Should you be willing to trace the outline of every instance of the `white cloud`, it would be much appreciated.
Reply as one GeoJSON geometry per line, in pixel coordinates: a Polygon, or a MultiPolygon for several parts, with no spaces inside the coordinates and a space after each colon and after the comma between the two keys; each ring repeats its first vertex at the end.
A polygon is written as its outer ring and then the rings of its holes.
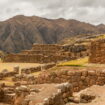
{"type": "Polygon", "coordinates": [[[21,15],[21,14],[29,16],[35,15],[44,17],[49,18],[61,18],[72,19],[76,19],[82,21],[89,22],[95,24],[104,23],[105,25],[105,18],[104,20],[105,14],[105,0],[0,0],[0,20],[4,20],[14,16],[17,15],[21,15]]]}

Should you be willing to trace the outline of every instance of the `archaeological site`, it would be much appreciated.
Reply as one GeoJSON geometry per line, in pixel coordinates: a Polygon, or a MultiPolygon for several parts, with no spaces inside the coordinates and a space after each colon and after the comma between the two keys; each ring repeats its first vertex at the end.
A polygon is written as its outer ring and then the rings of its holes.
{"type": "Polygon", "coordinates": [[[105,0],[0,0],[0,105],[105,105],[105,22],[104,18],[105,14],[105,0]]]}
{"type": "Polygon", "coordinates": [[[68,50],[68,46],[53,44],[34,44],[31,50],[26,50],[19,52],[21,53],[13,54],[9,54],[5,57],[4,57],[3,61],[6,62],[18,62],[33,63],[45,63],[56,62],[54,63],[61,61],[69,60],[78,58],[84,56],[88,55],[89,52],[87,47],[83,46],[70,46],[68,50]]]}
{"type": "Polygon", "coordinates": [[[26,50],[21,52],[17,54],[10,54],[6,57],[4,58],[4,62],[23,62],[38,63],[43,63],[56,62],[58,61],[70,59],[70,54],[69,52],[65,52],[63,48],[63,46],[57,45],[45,45],[47,44],[43,45],[45,44],[40,45],[38,44],[34,44],[31,50],[26,50]]]}
{"type": "MultiPolygon", "coordinates": [[[[32,48],[29,50],[24,50],[19,53],[13,53],[1,54],[1,65],[5,65],[5,69],[0,70],[0,105],[99,105],[94,102],[99,102],[103,105],[104,101],[100,101],[100,100],[105,98],[104,92],[105,84],[105,59],[104,61],[105,55],[105,39],[101,38],[97,38],[96,34],[93,39],[93,37],[86,37],[85,40],[81,39],[70,45],[54,44],[33,44],[32,48]],[[6,68],[7,65],[12,66],[10,69],[6,68]],[[99,91],[103,91],[102,95],[101,93],[100,95],[99,91]]],[[[104,35],[100,35],[97,37],[101,37],[104,35]]]]}
{"type": "Polygon", "coordinates": [[[90,55],[91,53],[90,58],[90,62],[92,63],[96,63],[105,64],[105,58],[104,60],[105,56],[105,39],[98,39],[100,40],[93,41],[91,46],[90,55]]]}

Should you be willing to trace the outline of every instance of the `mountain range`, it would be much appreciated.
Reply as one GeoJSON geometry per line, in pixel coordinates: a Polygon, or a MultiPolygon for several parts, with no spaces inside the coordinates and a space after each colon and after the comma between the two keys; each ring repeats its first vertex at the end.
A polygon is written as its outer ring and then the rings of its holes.
{"type": "Polygon", "coordinates": [[[70,19],[67,20],[62,18],[56,19],[48,19],[40,17],[34,16],[29,17],[21,15],[19,15],[2,22],[1,20],[0,25],[0,50],[7,52],[19,52],[22,50],[29,49],[32,47],[33,43],[44,44],[51,44],[58,43],[64,39],[67,38],[74,37],[78,35],[84,36],[85,35],[101,34],[105,33],[105,26],[104,24],[96,25],[98,26],[94,25],[88,23],[82,22],[76,20],[70,19]]]}

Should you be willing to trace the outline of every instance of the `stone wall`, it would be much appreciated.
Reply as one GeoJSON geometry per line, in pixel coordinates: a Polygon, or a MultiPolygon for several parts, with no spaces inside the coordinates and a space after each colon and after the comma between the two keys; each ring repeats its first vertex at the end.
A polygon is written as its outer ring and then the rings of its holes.
{"type": "Polygon", "coordinates": [[[33,63],[34,62],[39,63],[40,61],[40,64],[43,58],[43,56],[38,54],[39,55],[34,55],[30,54],[32,55],[24,54],[10,54],[6,56],[3,61],[6,62],[20,62],[27,63],[25,62],[29,63],[33,63]]]}
{"type": "Polygon", "coordinates": [[[37,50],[42,51],[52,51],[50,50],[54,51],[58,51],[63,50],[61,45],[55,44],[34,44],[32,48],[32,50],[34,50],[39,51],[37,50]]]}
{"type": "Polygon", "coordinates": [[[88,56],[89,54],[89,47],[83,46],[84,45],[67,46],[63,46],[55,44],[50,45],[48,44],[49,45],[44,44],[40,45],[41,44],[34,44],[31,50],[25,50],[17,54],[9,54],[3,58],[3,61],[6,62],[15,62],[30,63],[45,63],[56,62],[75,59],[82,57],[88,56]]]}
{"type": "Polygon", "coordinates": [[[49,64],[45,64],[40,66],[35,67],[23,68],[21,70],[22,75],[23,73],[28,74],[29,74],[43,70],[46,70],[51,68],[57,65],[54,63],[47,63],[49,64]]]}
{"type": "MultiPolygon", "coordinates": [[[[105,83],[105,70],[84,70],[72,71],[66,70],[62,70],[60,71],[55,71],[51,72],[50,70],[50,72],[46,71],[42,71],[42,73],[40,73],[40,75],[36,77],[35,75],[34,78],[32,74],[32,76],[30,75],[31,76],[24,75],[24,77],[16,80],[16,81],[14,82],[25,81],[29,84],[39,84],[50,83],[48,84],[55,83],[61,83],[68,82],[73,85],[73,91],[76,92],[77,92],[93,85],[104,85],[105,83]]],[[[16,79],[16,77],[14,78],[16,79]]]]}
{"type": "MultiPolygon", "coordinates": [[[[1,90],[0,91],[0,97],[4,97],[1,99],[5,99],[6,97],[6,100],[0,100],[0,102],[4,102],[4,101],[8,103],[8,102],[12,102],[15,103],[12,105],[41,105],[66,105],[64,104],[71,101],[70,97],[71,99],[73,92],[77,92],[84,89],[89,87],[93,85],[105,85],[105,70],[81,70],[77,71],[61,70],[62,71],[48,72],[43,71],[41,75],[34,80],[35,84],[31,85],[30,84],[26,86],[24,86],[22,85],[19,92],[19,87],[17,87],[18,91],[18,93],[17,93],[15,88],[14,87],[11,89],[10,87],[7,92],[7,88],[5,91],[1,90]],[[51,94],[51,95],[44,98],[40,100],[40,96],[39,98],[37,98],[39,94],[40,90],[39,92],[37,89],[41,90],[41,89],[37,87],[37,88],[30,88],[27,86],[35,86],[40,85],[40,87],[43,87],[43,84],[48,84],[47,89],[51,90],[52,93],[51,94]],[[53,86],[51,85],[54,84],[56,85],[54,87],[58,88],[57,89],[57,91],[52,91],[51,87],[53,86]],[[31,89],[27,91],[27,88],[25,87],[28,87],[28,89],[31,89]],[[15,89],[15,92],[14,90],[15,89]],[[6,94],[5,93],[6,91],[6,94]],[[7,101],[8,100],[10,101],[7,101]]],[[[45,86],[45,90],[42,91],[42,94],[45,91],[46,94],[46,88],[45,86]]],[[[20,81],[21,83],[21,80],[20,81]]]]}
{"type": "Polygon", "coordinates": [[[105,64],[105,39],[102,39],[94,41],[91,43],[90,56],[90,60],[89,58],[90,63],[94,63],[105,64]]]}
{"type": "Polygon", "coordinates": [[[63,46],[57,45],[40,45],[34,44],[36,45],[33,45],[32,49],[27,51],[28,50],[24,51],[23,51],[17,54],[10,54],[5,57],[4,57],[3,61],[6,62],[18,62],[33,63],[43,63],[56,62],[66,60],[71,59],[71,53],[69,52],[65,52],[62,47],[63,46]]]}
{"type": "Polygon", "coordinates": [[[1,87],[0,85],[0,104],[2,103],[4,105],[3,103],[13,105],[66,105],[64,104],[70,101],[69,98],[73,96],[72,85],[68,83],[63,83],[61,84],[44,84],[32,85],[24,86],[24,85],[8,87],[4,84],[3,83],[1,87]],[[46,88],[48,90],[46,91],[46,88]],[[49,93],[45,93],[47,92],[48,92],[49,93]]]}
{"type": "Polygon", "coordinates": [[[18,73],[19,72],[11,71],[9,72],[0,72],[0,80],[2,80],[7,77],[11,77],[17,75],[18,73]]]}
{"type": "Polygon", "coordinates": [[[0,103],[1,105],[11,105],[13,103],[13,98],[14,98],[15,94],[14,94],[14,89],[11,89],[11,87],[8,88],[6,87],[5,88],[0,86],[0,103]],[[2,103],[2,104],[1,103],[2,103]],[[4,103],[4,104],[3,103],[4,103]]]}
{"type": "MultiPolygon", "coordinates": [[[[28,104],[25,104],[26,105],[64,105],[70,101],[69,98],[73,96],[72,85],[68,83],[64,83],[60,84],[51,84],[52,87],[55,87],[56,91],[51,91],[52,94],[46,97],[47,98],[42,98],[43,96],[42,94],[40,98],[39,101],[37,97],[36,99],[36,95],[37,95],[38,98],[38,94],[39,95],[42,93],[36,94],[32,94],[28,95],[23,101],[24,104],[26,102],[24,101],[28,100],[28,104]]],[[[49,90],[51,89],[52,90],[50,87],[49,90]]],[[[43,88],[43,83],[42,86],[43,88]]],[[[45,95],[47,94],[46,92],[45,95]]],[[[22,105],[24,105],[23,103],[22,105]]]]}
{"type": "Polygon", "coordinates": [[[36,83],[40,84],[38,83],[40,83],[44,84],[42,83],[59,83],[68,82],[72,84],[73,85],[73,89],[76,93],[77,92],[83,89],[84,89],[93,85],[104,85],[105,83],[105,70],[91,70],[87,71],[87,70],[76,71],[62,70],[63,71],[53,72],[49,72],[51,73],[46,72],[41,74],[40,75],[36,80],[36,83]]]}
{"type": "Polygon", "coordinates": [[[86,44],[88,45],[83,45],[79,44],[75,45],[76,44],[72,45],[67,45],[63,46],[63,49],[66,51],[71,53],[71,57],[74,59],[76,59],[82,57],[89,56],[90,52],[90,45],[86,44]]]}
{"type": "MultiPolygon", "coordinates": [[[[36,77],[34,81],[34,84],[30,84],[26,86],[22,86],[20,90],[22,91],[19,91],[19,87],[17,88],[18,90],[18,94],[14,94],[14,90],[15,88],[13,86],[12,90],[11,90],[11,88],[8,89],[9,94],[4,94],[5,93],[4,91],[0,90],[0,97],[6,97],[9,96],[6,100],[10,100],[7,102],[11,102],[14,101],[14,104],[12,105],[41,105],[65,105],[65,103],[69,102],[73,92],[77,92],[84,89],[89,87],[93,85],[105,85],[105,70],[83,70],[84,69],[80,70],[72,71],[66,70],[54,71],[50,72],[44,71],[38,76],[40,77],[36,77]],[[42,85],[47,83],[49,85],[46,87],[50,90],[51,89],[52,93],[49,97],[43,98],[44,99],[40,101],[40,99],[36,97],[41,94],[37,93],[41,91],[35,90],[38,89],[36,88],[30,88],[27,86],[33,86],[40,85],[40,87],[44,87],[42,85]],[[52,84],[56,84],[55,85],[54,87],[58,88],[57,89],[56,93],[54,90],[54,93],[50,87],[47,87],[50,86],[52,87],[52,84]],[[28,87],[29,90],[27,91],[26,87],[28,87]],[[38,102],[39,99],[39,103],[36,104],[35,102],[38,102]],[[2,91],[3,92],[4,96],[2,95],[2,91]],[[13,100],[14,96],[16,98],[13,100]],[[12,92],[10,95],[10,93],[12,91],[12,92]],[[28,93],[28,94],[25,93],[29,92],[28,93]],[[10,98],[9,98],[10,96],[12,97],[10,98]],[[25,89],[22,89],[23,88],[25,89]]],[[[0,102],[3,102],[4,100],[1,100],[0,102]]],[[[22,81],[20,80],[19,80],[20,82],[22,81]]],[[[33,80],[28,80],[31,81],[33,80]]],[[[38,88],[40,90],[42,89],[40,89],[38,88]]],[[[44,89],[46,90],[46,88],[44,89]]],[[[44,92],[46,93],[46,91],[44,92]]]]}
{"type": "MultiPolygon", "coordinates": [[[[2,80],[6,78],[7,77],[13,77],[14,75],[14,78],[19,80],[20,76],[22,79],[21,75],[18,77],[15,76],[19,75],[21,73],[22,74],[29,74],[37,72],[43,70],[41,71],[49,69],[57,65],[54,63],[47,63],[49,64],[45,64],[40,66],[33,67],[25,68],[20,69],[18,66],[13,68],[15,69],[12,71],[4,70],[0,72],[0,80],[2,80]],[[20,71],[20,73],[18,72],[20,71]]],[[[24,76],[23,78],[25,78],[24,76]]],[[[21,80],[20,79],[20,81],[21,81],[21,80]]]]}
{"type": "Polygon", "coordinates": [[[6,62],[15,62],[28,63],[47,63],[56,62],[64,60],[67,60],[71,58],[69,56],[61,55],[57,56],[59,55],[52,55],[48,56],[38,55],[40,54],[34,55],[35,54],[30,55],[26,54],[28,55],[24,54],[26,55],[20,54],[11,54],[7,56],[6,56],[3,61],[6,62]]]}

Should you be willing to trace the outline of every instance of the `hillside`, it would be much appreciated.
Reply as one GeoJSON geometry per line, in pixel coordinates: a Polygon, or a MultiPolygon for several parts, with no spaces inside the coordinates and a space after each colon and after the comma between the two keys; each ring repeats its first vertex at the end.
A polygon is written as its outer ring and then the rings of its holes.
{"type": "Polygon", "coordinates": [[[100,25],[96,26],[86,23],[75,20],[66,20],[61,18],[59,19],[47,19],[35,16],[29,17],[24,16],[20,15],[19,15],[5,21],[1,22],[0,23],[0,50],[2,50],[8,52],[18,52],[25,49],[30,49],[33,43],[46,43],[48,44],[57,43],[62,40],[66,38],[78,36],[76,35],[89,35],[96,34],[105,33],[105,30],[104,25],[100,25]]]}

